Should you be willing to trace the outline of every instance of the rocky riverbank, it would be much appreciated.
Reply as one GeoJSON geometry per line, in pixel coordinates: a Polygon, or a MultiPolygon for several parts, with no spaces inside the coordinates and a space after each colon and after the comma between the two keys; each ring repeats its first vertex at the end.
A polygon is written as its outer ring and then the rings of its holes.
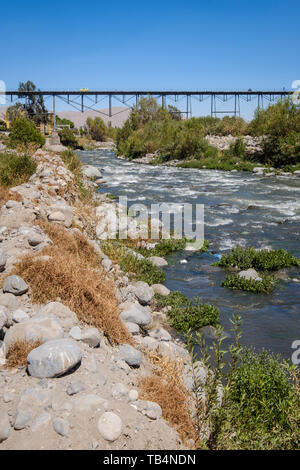
{"type": "MultiPolygon", "coordinates": [[[[0,449],[181,449],[194,445],[191,439],[184,442],[176,431],[164,418],[165,410],[157,403],[144,399],[144,393],[140,388],[141,380],[152,375],[159,368],[153,357],[180,365],[183,381],[182,390],[186,395],[186,409],[193,408],[190,392],[193,388],[190,357],[186,349],[161,326],[160,320],[165,318],[165,312],[153,309],[154,291],[169,293],[164,286],[150,286],[143,282],[130,282],[128,276],[101,251],[96,239],[97,228],[101,227],[103,215],[102,207],[108,208],[113,203],[103,195],[95,193],[92,202],[87,206],[80,202],[73,174],[66,167],[58,154],[40,150],[35,155],[37,170],[27,183],[11,188],[0,212],[0,264],[2,288],[0,292],[0,449]],[[43,271],[52,267],[57,276],[60,270],[55,271],[66,240],[68,245],[64,247],[75,262],[69,266],[63,266],[65,278],[69,273],[78,281],[73,271],[81,269],[79,252],[84,247],[83,256],[99,260],[93,271],[101,280],[106,290],[113,289],[112,303],[117,320],[120,324],[127,341],[114,341],[98,326],[97,319],[87,312],[83,320],[82,313],[70,307],[71,287],[63,287],[64,278],[53,276],[50,285],[39,285],[39,298],[33,276],[43,276],[43,271]],[[23,365],[17,364],[27,345],[31,347],[23,365]],[[22,345],[14,366],[13,360],[14,346],[22,345]],[[28,274],[24,280],[20,274],[21,267],[28,274]],[[48,300],[37,302],[36,298],[45,299],[48,294],[48,300]],[[56,286],[61,295],[55,297],[56,286]]],[[[91,168],[85,168],[84,186],[88,189],[98,185],[93,180],[102,178],[100,171],[95,176],[91,168]]],[[[88,279],[82,278],[78,288],[88,289],[88,279]]],[[[94,296],[105,295],[100,289],[94,296]]],[[[199,373],[203,375],[206,370],[199,368],[199,373]]]]}

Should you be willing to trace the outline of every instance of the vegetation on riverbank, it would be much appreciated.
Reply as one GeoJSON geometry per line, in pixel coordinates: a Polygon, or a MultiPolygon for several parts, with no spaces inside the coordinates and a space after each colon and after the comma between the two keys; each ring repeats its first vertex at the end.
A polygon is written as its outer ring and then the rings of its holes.
{"type": "Polygon", "coordinates": [[[155,294],[155,304],[158,309],[170,307],[167,313],[171,326],[181,332],[186,333],[190,330],[197,330],[208,325],[213,326],[217,324],[219,319],[219,310],[211,304],[201,304],[199,299],[190,300],[180,292],[175,291],[166,296],[159,294],[155,294]]]}
{"type": "Polygon", "coordinates": [[[270,294],[273,290],[278,280],[273,276],[262,274],[259,279],[246,279],[242,277],[237,274],[231,274],[226,277],[225,281],[222,282],[222,286],[229,288],[233,290],[242,290],[257,293],[257,294],[261,293],[270,294]]]}
{"type": "Polygon", "coordinates": [[[286,170],[287,166],[300,165],[300,110],[288,100],[276,103],[265,110],[257,111],[253,120],[249,124],[240,118],[226,116],[222,119],[210,117],[193,118],[186,120],[182,120],[179,110],[175,113],[159,107],[153,98],[142,98],[139,103],[133,110],[122,128],[118,131],[116,139],[117,153],[131,159],[142,157],[149,153],[157,155],[152,162],[157,164],[172,160],[182,160],[181,167],[188,168],[200,168],[230,170],[250,171],[259,164],[281,168],[286,170]],[[226,150],[221,151],[209,144],[205,137],[207,135],[230,135],[240,137],[226,150]],[[242,137],[247,134],[253,136],[264,136],[262,143],[262,152],[250,155],[246,152],[242,137]]]}
{"type": "Polygon", "coordinates": [[[194,394],[196,398],[196,426],[198,434],[198,444],[200,448],[215,450],[241,450],[245,449],[252,450],[299,449],[300,435],[300,402],[299,371],[281,358],[265,351],[258,353],[242,347],[240,343],[241,335],[241,320],[239,316],[232,320],[231,332],[233,339],[229,346],[224,345],[225,336],[221,327],[217,328],[216,338],[209,349],[206,344],[203,337],[200,333],[194,334],[188,333],[187,337],[188,347],[193,358],[194,380],[194,394]],[[207,372],[205,376],[197,374],[200,348],[201,365],[207,372]],[[206,407],[203,406],[202,396],[206,396],[206,407]]]}
{"type": "Polygon", "coordinates": [[[36,164],[32,157],[27,154],[23,154],[19,155],[14,153],[0,153],[0,186],[4,188],[9,188],[23,183],[27,181],[31,175],[35,172],[36,168],[36,164]]]}
{"type": "Polygon", "coordinates": [[[283,249],[271,250],[264,249],[262,250],[258,250],[252,247],[247,247],[245,248],[238,246],[232,249],[231,252],[224,254],[218,262],[212,263],[216,266],[223,267],[237,267],[243,270],[251,268],[263,271],[276,271],[285,268],[289,268],[293,266],[300,267],[300,259],[283,249]]]}

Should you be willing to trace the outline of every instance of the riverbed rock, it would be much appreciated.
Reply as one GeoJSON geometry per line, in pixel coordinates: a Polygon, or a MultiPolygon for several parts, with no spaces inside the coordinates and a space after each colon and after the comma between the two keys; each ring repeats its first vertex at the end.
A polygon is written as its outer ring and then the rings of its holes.
{"type": "Polygon", "coordinates": [[[40,244],[44,241],[44,239],[41,235],[37,233],[32,231],[29,235],[28,238],[28,242],[30,246],[34,247],[40,244]]]}
{"type": "Polygon", "coordinates": [[[5,306],[0,306],[0,330],[5,326],[6,326],[8,319],[8,311],[5,306]]]}
{"type": "Polygon", "coordinates": [[[72,382],[67,388],[67,394],[70,395],[74,395],[79,393],[85,390],[85,387],[82,381],[74,381],[76,382],[72,382]]]}
{"type": "Polygon", "coordinates": [[[19,296],[25,294],[28,290],[28,286],[24,280],[20,277],[16,275],[12,275],[7,277],[4,281],[3,288],[3,292],[6,293],[10,293],[16,296],[19,296]]]}
{"type": "Polygon", "coordinates": [[[134,404],[137,408],[137,410],[148,417],[153,420],[155,420],[159,419],[162,415],[162,410],[159,404],[156,403],[151,401],[137,400],[134,404]]]}
{"type": "Polygon", "coordinates": [[[63,213],[60,211],[53,211],[55,212],[51,212],[48,216],[48,220],[51,222],[63,222],[65,221],[65,217],[63,213]]]}
{"type": "Polygon", "coordinates": [[[56,432],[60,435],[64,437],[68,435],[69,431],[69,424],[67,420],[60,418],[55,418],[53,421],[53,427],[56,432]]]}
{"type": "Polygon", "coordinates": [[[28,370],[30,375],[39,378],[48,378],[61,376],[72,369],[80,363],[82,358],[82,352],[75,342],[69,339],[63,338],[65,339],[55,339],[47,342],[30,352],[27,358],[28,370]]]}
{"type": "Polygon", "coordinates": [[[153,290],[146,282],[142,281],[138,281],[131,285],[130,288],[131,292],[135,295],[138,300],[142,305],[146,305],[150,303],[152,300],[154,296],[154,292],[153,290]]]}
{"type": "Polygon", "coordinates": [[[34,317],[23,322],[14,324],[7,332],[5,336],[4,341],[7,347],[17,341],[35,341],[40,340],[43,344],[47,341],[56,339],[63,338],[64,332],[60,324],[57,319],[50,317],[46,317],[40,318],[34,317]]]}
{"type": "Polygon", "coordinates": [[[170,334],[164,328],[160,327],[154,329],[149,332],[149,336],[156,339],[160,341],[171,341],[172,338],[170,334]]]}
{"type": "Polygon", "coordinates": [[[167,266],[168,264],[168,263],[164,258],[156,256],[152,256],[147,259],[154,265],[154,266],[159,267],[167,266]]]}
{"type": "Polygon", "coordinates": [[[139,334],[140,330],[139,325],[135,323],[130,322],[126,322],[124,323],[129,332],[133,335],[135,335],[139,334]]]}
{"type": "Polygon", "coordinates": [[[29,320],[29,318],[28,314],[21,309],[17,309],[14,313],[13,311],[12,320],[15,323],[21,323],[27,320],[29,320]]]}
{"type": "Polygon", "coordinates": [[[66,306],[60,302],[50,302],[41,308],[38,313],[38,316],[54,316],[59,319],[61,325],[65,331],[69,331],[72,327],[78,325],[78,320],[77,315],[66,306]]]}
{"type": "Polygon", "coordinates": [[[241,271],[238,274],[238,276],[247,280],[254,279],[254,280],[258,278],[259,276],[259,275],[255,269],[251,268],[249,268],[249,269],[241,271]]]}
{"type": "Polygon", "coordinates": [[[112,412],[105,412],[100,416],[98,423],[98,430],[101,436],[106,440],[110,442],[116,441],[120,437],[122,430],[122,421],[119,416],[112,412]]]}
{"type": "Polygon", "coordinates": [[[167,287],[162,284],[154,284],[151,286],[155,294],[156,293],[164,296],[168,296],[170,294],[170,290],[167,287]]]}
{"type": "Polygon", "coordinates": [[[83,169],[83,174],[88,178],[94,179],[98,178],[102,178],[102,175],[98,168],[94,167],[96,166],[89,165],[85,165],[83,169]]]}
{"type": "Polygon", "coordinates": [[[0,443],[4,441],[9,437],[11,428],[10,426],[9,419],[7,413],[3,408],[1,411],[0,409],[0,443]]]}
{"type": "Polygon", "coordinates": [[[4,251],[0,248],[0,272],[3,272],[5,269],[7,258],[7,257],[4,251]]]}
{"type": "Polygon", "coordinates": [[[142,357],[141,353],[130,345],[128,344],[121,344],[123,345],[119,345],[119,358],[120,360],[124,360],[129,366],[137,368],[140,367],[142,361],[142,357]]]}
{"type": "Polygon", "coordinates": [[[99,346],[100,344],[101,339],[101,335],[98,329],[96,328],[90,328],[81,332],[81,341],[82,341],[90,346],[90,347],[95,348],[99,346]]]}
{"type": "Polygon", "coordinates": [[[145,326],[151,323],[151,310],[148,306],[144,307],[136,303],[130,302],[128,302],[128,307],[123,310],[120,315],[120,318],[125,322],[130,322],[138,324],[140,326],[145,326]]]}

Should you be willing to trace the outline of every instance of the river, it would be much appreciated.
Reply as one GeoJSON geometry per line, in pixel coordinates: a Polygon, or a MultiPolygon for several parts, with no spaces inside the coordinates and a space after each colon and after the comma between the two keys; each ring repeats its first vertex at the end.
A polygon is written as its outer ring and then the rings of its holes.
{"type": "Polygon", "coordinates": [[[212,303],[220,309],[220,319],[225,331],[229,331],[230,319],[234,313],[241,315],[243,323],[243,344],[254,347],[258,350],[264,348],[280,354],[286,358],[290,358],[292,352],[291,345],[293,341],[300,338],[300,283],[292,280],[299,277],[299,270],[295,269],[286,270],[273,293],[269,295],[234,291],[220,286],[226,275],[226,271],[210,265],[214,260],[213,253],[224,253],[237,245],[245,246],[283,248],[290,251],[296,256],[300,256],[299,236],[300,232],[300,179],[285,177],[264,177],[245,172],[226,172],[211,170],[181,169],[172,167],[143,165],[116,158],[113,153],[105,150],[77,152],[83,162],[100,168],[106,181],[106,185],[101,185],[101,191],[120,196],[127,196],[129,204],[139,202],[150,206],[153,202],[205,204],[205,238],[210,241],[209,252],[201,254],[183,251],[167,257],[169,265],[166,269],[166,286],[172,290],[179,290],[189,297],[199,296],[205,303],[212,303]],[[180,263],[185,258],[187,263],[180,263]]]}

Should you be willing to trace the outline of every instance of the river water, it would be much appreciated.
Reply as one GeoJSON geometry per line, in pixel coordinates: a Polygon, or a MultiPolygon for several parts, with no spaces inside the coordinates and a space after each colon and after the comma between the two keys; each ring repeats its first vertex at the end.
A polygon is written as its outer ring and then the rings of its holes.
{"type": "Polygon", "coordinates": [[[245,172],[226,172],[211,170],[181,169],[161,166],[157,167],[129,162],[115,157],[113,153],[104,150],[78,152],[80,157],[84,163],[94,165],[100,168],[106,181],[106,185],[101,185],[101,192],[108,192],[117,196],[127,196],[129,204],[140,202],[149,206],[153,203],[188,203],[205,205],[205,238],[210,241],[209,253],[200,254],[183,251],[167,257],[169,265],[166,269],[166,286],[173,290],[179,290],[189,297],[199,296],[203,302],[215,304],[220,310],[220,319],[225,331],[229,331],[230,319],[234,313],[241,315],[243,322],[243,343],[259,350],[264,348],[290,358],[292,352],[291,345],[295,339],[300,339],[300,283],[291,280],[299,277],[300,273],[298,269],[285,270],[277,287],[271,295],[233,291],[220,286],[226,275],[226,270],[211,266],[214,261],[213,253],[224,253],[237,245],[245,246],[283,248],[300,257],[299,235],[300,231],[300,179],[284,177],[264,177],[245,172]],[[187,263],[179,263],[186,258],[187,263]]]}

